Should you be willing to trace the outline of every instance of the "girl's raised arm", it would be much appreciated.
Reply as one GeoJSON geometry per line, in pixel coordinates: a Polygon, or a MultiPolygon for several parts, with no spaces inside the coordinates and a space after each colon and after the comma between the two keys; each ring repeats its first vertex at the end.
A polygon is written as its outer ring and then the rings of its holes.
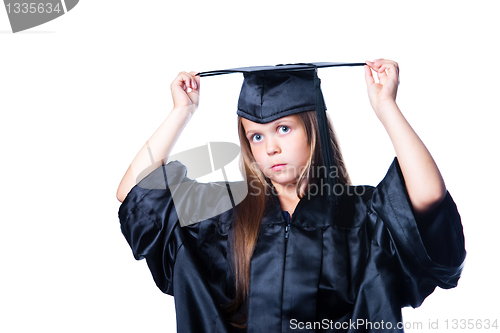
{"type": "MultiPolygon", "coordinates": [[[[174,145],[196,109],[199,101],[200,76],[195,76],[197,72],[181,72],[171,84],[171,91],[174,104],[174,108],[165,120],[140,150],[130,165],[121,181],[116,194],[118,200],[122,203],[130,191],[141,179],[138,179],[140,173],[149,168],[154,169],[162,164],[167,159],[171,152],[174,145]]],[[[147,176],[144,173],[143,177],[147,176]]]]}
{"type": "Polygon", "coordinates": [[[397,63],[389,60],[379,59],[373,62],[367,61],[365,68],[366,80],[370,102],[377,116],[382,123],[389,135],[395,149],[399,164],[404,177],[409,197],[415,212],[419,214],[424,214],[430,211],[444,199],[446,192],[444,181],[436,164],[428,150],[402,114],[395,102],[399,78],[399,69],[397,63]],[[379,83],[375,82],[371,70],[377,72],[379,83]]]}

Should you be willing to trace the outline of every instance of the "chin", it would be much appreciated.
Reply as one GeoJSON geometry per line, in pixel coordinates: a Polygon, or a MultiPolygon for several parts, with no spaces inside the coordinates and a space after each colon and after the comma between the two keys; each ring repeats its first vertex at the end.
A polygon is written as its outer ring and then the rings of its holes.
{"type": "Polygon", "coordinates": [[[286,177],[273,177],[272,181],[277,184],[278,184],[282,186],[293,186],[295,187],[298,179],[286,177]]]}

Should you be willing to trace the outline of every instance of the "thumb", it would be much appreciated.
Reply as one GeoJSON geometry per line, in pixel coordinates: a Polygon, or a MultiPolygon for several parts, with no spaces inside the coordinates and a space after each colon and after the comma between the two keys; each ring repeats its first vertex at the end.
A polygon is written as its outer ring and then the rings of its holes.
{"type": "Polygon", "coordinates": [[[365,78],[367,86],[368,86],[374,83],[375,81],[373,77],[372,72],[369,66],[367,65],[364,66],[365,72],[365,78]]]}

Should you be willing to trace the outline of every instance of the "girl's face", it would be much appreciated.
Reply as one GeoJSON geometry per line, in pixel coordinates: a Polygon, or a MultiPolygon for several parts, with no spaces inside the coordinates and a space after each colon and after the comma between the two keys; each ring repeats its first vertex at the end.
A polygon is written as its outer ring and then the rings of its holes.
{"type": "Polygon", "coordinates": [[[271,180],[274,185],[290,186],[296,184],[301,173],[305,167],[308,161],[310,153],[310,147],[307,141],[307,136],[304,128],[297,115],[292,115],[281,118],[266,124],[259,124],[243,118],[242,123],[245,130],[245,134],[250,144],[251,150],[260,170],[271,180]]]}

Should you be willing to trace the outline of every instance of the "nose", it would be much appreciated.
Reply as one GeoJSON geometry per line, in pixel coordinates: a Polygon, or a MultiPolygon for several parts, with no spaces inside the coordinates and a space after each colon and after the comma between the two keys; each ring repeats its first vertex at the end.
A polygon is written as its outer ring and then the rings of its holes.
{"type": "Polygon", "coordinates": [[[272,155],[281,153],[281,149],[279,144],[277,140],[273,138],[268,138],[268,140],[266,140],[266,148],[267,154],[271,156],[272,155]]]}

